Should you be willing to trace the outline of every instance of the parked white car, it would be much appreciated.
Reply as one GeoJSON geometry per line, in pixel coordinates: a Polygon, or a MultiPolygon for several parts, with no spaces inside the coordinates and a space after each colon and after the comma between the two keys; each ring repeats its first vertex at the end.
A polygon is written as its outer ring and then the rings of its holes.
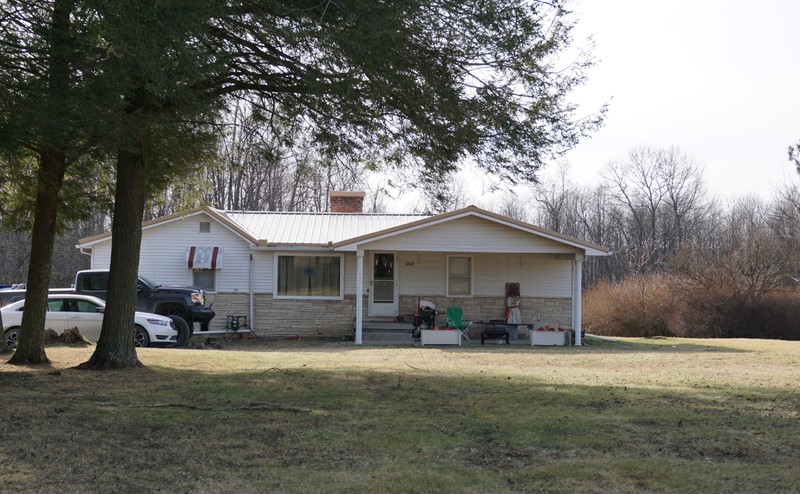
{"type": "MultiPolygon", "coordinates": [[[[48,298],[48,309],[46,315],[45,328],[53,329],[59,334],[70,328],[77,327],[83,337],[94,342],[98,341],[102,325],[105,302],[97,297],[75,294],[50,294],[48,298]]],[[[150,313],[136,312],[134,319],[134,342],[136,347],[159,346],[171,346],[176,343],[178,334],[170,317],[150,313]]],[[[24,305],[24,299],[1,308],[3,329],[7,344],[11,349],[16,348],[19,336],[24,305]]]]}

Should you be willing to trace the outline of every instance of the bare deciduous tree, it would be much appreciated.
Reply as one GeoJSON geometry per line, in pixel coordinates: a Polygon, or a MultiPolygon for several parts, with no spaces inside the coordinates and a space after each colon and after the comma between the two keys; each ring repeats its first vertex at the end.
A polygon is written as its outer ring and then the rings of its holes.
{"type": "Polygon", "coordinates": [[[515,220],[525,222],[529,222],[529,212],[524,200],[517,194],[511,191],[508,191],[502,195],[499,205],[499,213],[515,220]]]}
{"type": "Polygon", "coordinates": [[[769,206],[755,199],[745,199],[737,202],[725,216],[719,219],[723,226],[717,242],[712,246],[705,245],[692,247],[686,246],[673,257],[672,264],[673,271],[686,283],[703,287],[725,287],[744,302],[758,302],[766,295],[782,289],[795,287],[791,277],[797,272],[800,257],[798,251],[773,231],[769,221],[772,212],[769,206]]]}
{"type": "Polygon", "coordinates": [[[671,253],[679,249],[686,237],[688,229],[695,228],[699,223],[694,220],[701,220],[708,205],[704,196],[702,170],[685,154],[676,147],[663,150],[646,147],[633,149],[626,160],[609,163],[604,176],[617,203],[625,212],[619,217],[624,244],[620,246],[633,271],[642,272],[662,267],[671,253]]]}

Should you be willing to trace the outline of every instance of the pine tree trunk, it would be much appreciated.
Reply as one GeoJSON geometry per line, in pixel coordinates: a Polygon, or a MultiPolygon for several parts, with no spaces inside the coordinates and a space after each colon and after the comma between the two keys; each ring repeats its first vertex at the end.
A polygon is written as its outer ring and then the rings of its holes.
{"type": "Polygon", "coordinates": [[[63,152],[51,151],[41,155],[39,168],[34,223],[31,242],[31,254],[28,272],[25,305],[17,349],[9,361],[10,364],[24,365],[49,363],[44,348],[44,334],[48,292],[52,265],[52,258],[58,208],[57,198],[63,182],[65,169],[63,152]]]}
{"type": "MultiPolygon", "coordinates": [[[[10,350],[7,345],[6,342],[5,335],[1,333],[0,334],[0,354],[4,354],[9,352],[10,350]]],[[[2,315],[1,311],[0,314],[0,329],[3,328],[2,315]]]]}
{"type": "MultiPolygon", "coordinates": [[[[47,305],[47,294],[50,282],[53,248],[56,231],[59,196],[67,166],[63,142],[63,130],[58,119],[45,117],[40,129],[41,148],[37,178],[37,191],[27,283],[25,307],[17,349],[8,363],[24,365],[49,363],[44,348],[44,329],[47,305]]],[[[49,49],[46,109],[54,115],[63,113],[63,96],[69,89],[69,56],[71,45],[69,35],[71,27],[70,14],[73,7],[71,0],[58,0],[53,3],[52,25],[48,34],[49,49]]]]}
{"type": "Polygon", "coordinates": [[[138,264],[139,266],[142,221],[146,194],[145,160],[139,151],[123,150],[118,154],[114,215],[112,229],[112,248],[106,305],[101,334],[95,350],[89,361],[79,365],[79,369],[100,370],[139,367],[143,366],[137,356],[133,340],[134,323],[133,316],[136,308],[138,264]]]}

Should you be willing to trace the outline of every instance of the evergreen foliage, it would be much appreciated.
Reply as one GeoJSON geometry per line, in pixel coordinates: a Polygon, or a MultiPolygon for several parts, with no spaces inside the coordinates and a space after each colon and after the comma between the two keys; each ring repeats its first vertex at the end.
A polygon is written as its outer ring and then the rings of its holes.
{"type": "Polygon", "coordinates": [[[567,65],[560,59],[571,43],[571,21],[561,1],[496,0],[474,4],[447,0],[382,2],[367,0],[324,1],[122,0],[55,0],[33,3],[3,0],[0,27],[6,39],[0,54],[0,128],[0,143],[11,156],[32,153],[36,178],[32,252],[28,281],[32,317],[26,316],[15,361],[45,361],[41,334],[55,227],[68,173],[85,178],[114,160],[116,178],[109,301],[99,347],[86,367],[97,368],[139,365],[129,337],[145,200],[188,172],[199,157],[205,160],[216,135],[215,123],[229,96],[251,98],[258,102],[258,118],[305,126],[317,146],[331,159],[343,157],[355,160],[369,156],[379,163],[419,169],[424,182],[434,182],[456,169],[463,160],[473,159],[482,170],[511,183],[536,181],[536,171],[600,125],[604,112],[579,120],[566,96],[583,81],[592,61],[584,53],[567,65]]]}

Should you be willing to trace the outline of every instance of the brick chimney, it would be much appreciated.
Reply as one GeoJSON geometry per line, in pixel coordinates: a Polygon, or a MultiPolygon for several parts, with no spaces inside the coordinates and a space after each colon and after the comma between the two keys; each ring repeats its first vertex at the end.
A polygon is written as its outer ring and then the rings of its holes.
{"type": "Polygon", "coordinates": [[[363,213],[363,201],[365,196],[365,192],[334,191],[329,192],[330,208],[330,212],[339,213],[363,213]]]}

